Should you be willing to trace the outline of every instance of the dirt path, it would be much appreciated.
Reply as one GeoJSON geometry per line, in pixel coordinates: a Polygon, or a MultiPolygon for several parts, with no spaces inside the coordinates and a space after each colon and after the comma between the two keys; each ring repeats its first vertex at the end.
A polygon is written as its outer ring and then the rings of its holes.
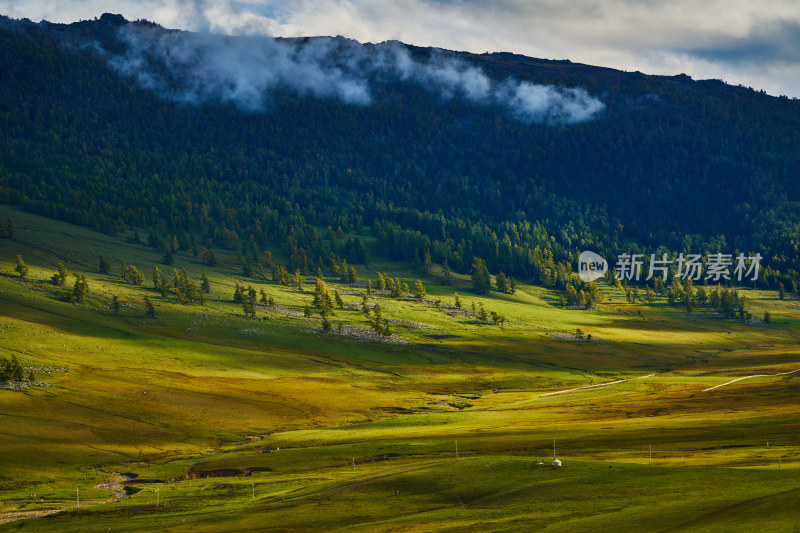
{"type": "Polygon", "coordinates": [[[66,507],[54,509],[44,509],[25,511],[16,511],[0,514],[0,524],[3,524],[19,520],[38,518],[59,512],[63,510],[74,508],[74,506],[66,507]]]}
{"type": "MultiPolygon", "coordinates": [[[[89,507],[109,503],[118,499],[128,497],[123,491],[124,483],[132,478],[120,473],[101,471],[116,476],[112,480],[96,485],[95,487],[110,492],[111,496],[105,500],[93,500],[81,501],[80,508],[89,507]]],[[[67,510],[76,509],[76,503],[68,503],[56,508],[16,511],[0,514],[0,524],[21,520],[39,518],[67,510]]]]}
{"type": "MultiPolygon", "coordinates": [[[[571,392],[574,391],[587,389],[607,386],[621,383],[626,382],[631,380],[628,379],[623,379],[621,380],[585,386],[564,390],[552,392],[540,395],[540,397],[552,396],[553,395],[571,392]]],[[[642,379],[651,377],[656,375],[654,374],[649,374],[649,375],[637,377],[631,379],[642,379]]]]}
{"type": "Polygon", "coordinates": [[[782,373],[770,374],[759,374],[742,377],[735,379],[725,383],[708,388],[705,389],[701,392],[705,392],[713,390],[717,388],[726,386],[742,380],[759,377],[771,377],[788,375],[800,372],[800,368],[792,371],[782,373]]]}

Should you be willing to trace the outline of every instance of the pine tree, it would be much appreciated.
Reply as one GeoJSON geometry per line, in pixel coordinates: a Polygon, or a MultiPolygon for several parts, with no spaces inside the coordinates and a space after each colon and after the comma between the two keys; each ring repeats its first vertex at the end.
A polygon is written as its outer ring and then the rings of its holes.
{"type": "Polygon", "coordinates": [[[21,279],[25,279],[29,273],[30,269],[24,262],[21,255],[16,255],[16,265],[14,269],[19,275],[21,279]]]}
{"type": "Polygon", "coordinates": [[[17,381],[23,381],[23,368],[17,359],[15,355],[12,354],[12,357],[10,367],[10,376],[12,380],[17,381]]]}
{"type": "Polygon", "coordinates": [[[255,318],[256,316],[255,302],[256,302],[254,294],[248,293],[242,303],[243,313],[246,318],[255,318]]]}
{"type": "Polygon", "coordinates": [[[784,284],[781,282],[778,283],[779,299],[784,301],[785,297],[785,291],[784,284]]]}
{"type": "Polygon", "coordinates": [[[56,285],[61,286],[65,285],[68,277],[68,272],[65,266],[62,262],[59,262],[58,267],[58,272],[51,277],[52,283],[56,285]]]}
{"type": "Polygon", "coordinates": [[[503,293],[509,292],[508,282],[506,276],[503,272],[499,272],[495,278],[495,283],[497,290],[503,293]]]}
{"type": "Polygon", "coordinates": [[[487,313],[485,308],[482,302],[479,302],[477,318],[482,322],[486,322],[487,320],[487,313]]]}
{"type": "Polygon", "coordinates": [[[245,297],[244,289],[238,284],[240,283],[236,283],[233,297],[233,301],[236,303],[241,303],[244,301],[245,297]]]}
{"type": "Polygon", "coordinates": [[[323,331],[327,332],[331,330],[332,329],[332,325],[327,313],[323,313],[322,316],[322,320],[321,327],[323,331]]]}
{"type": "Polygon", "coordinates": [[[399,278],[395,278],[396,285],[400,287],[400,294],[396,295],[398,296],[402,295],[409,294],[410,291],[408,286],[405,281],[401,282],[399,282],[399,278]]]}
{"type": "Polygon", "coordinates": [[[201,289],[203,293],[210,294],[211,292],[210,282],[205,272],[201,274],[201,289]]]}
{"type": "Polygon", "coordinates": [[[430,276],[432,272],[432,263],[430,251],[429,249],[426,249],[422,268],[423,274],[425,276],[430,276]]]}
{"type": "Polygon", "coordinates": [[[203,257],[202,259],[203,263],[209,266],[216,266],[217,262],[216,256],[213,250],[208,248],[203,248],[203,257]]]}
{"type": "Polygon", "coordinates": [[[312,316],[311,305],[310,307],[307,303],[304,308],[304,316],[305,318],[309,318],[312,316]]]}
{"type": "Polygon", "coordinates": [[[316,278],[313,306],[320,310],[321,313],[326,314],[333,314],[333,300],[325,282],[320,278],[316,278]]]}
{"type": "Polygon", "coordinates": [[[71,295],[71,300],[75,303],[82,303],[86,300],[88,293],[88,284],[85,277],[79,274],[73,274],[76,278],[71,295]]]}
{"type": "Polygon", "coordinates": [[[485,294],[491,289],[491,277],[487,268],[484,260],[474,256],[472,266],[472,271],[473,291],[479,294],[485,294]]]}
{"type": "Polygon", "coordinates": [[[340,309],[344,309],[344,303],[339,292],[338,288],[335,288],[334,293],[334,297],[336,306],[340,309]]]}
{"type": "Polygon", "coordinates": [[[120,304],[118,295],[114,295],[112,298],[112,306],[111,304],[113,314],[118,316],[120,309],[120,304]]]}
{"type": "Polygon", "coordinates": [[[377,289],[379,293],[383,293],[386,289],[386,281],[383,275],[379,272],[377,274],[377,289]]]}
{"type": "Polygon", "coordinates": [[[579,303],[579,296],[575,288],[572,284],[567,284],[565,297],[568,304],[571,305],[575,305],[579,303]]]}
{"type": "Polygon", "coordinates": [[[446,259],[443,264],[442,269],[443,276],[442,285],[448,285],[452,283],[452,277],[451,270],[446,259]]]}
{"type": "Polygon", "coordinates": [[[420,279],[417,279],[415,283],[414,293],[413,295],[418,301],[422,301],[426,295],[426,290],[420,279]]]}
{"type": "Polygon", "coordinates": [[[458,309],[462,309],[462,301],[458,293],[454,293],[454,307],[458,309]]]}
{"type": "Polygon", "coordinates": [[[151,318],[155,318],[156,311],[154,306],[150,300],[149,298],[145,297],[144,301],[145,303],[145,313],[147,317],[151,318]]]}
{"type": "Polygon", "coordinates": [[[368,279],[367,282],[366,294],[369,295],[373,294],[372,293],[372,284],[371,280],[368,279]]]}
{"type": "Polygon", "coordinates": [[[111,268],[110,264],[107,260],[103,255],[99,255],[98,265],[98,269],[100,273],[106,275],[110,274],[110,268],[111,268]]]}

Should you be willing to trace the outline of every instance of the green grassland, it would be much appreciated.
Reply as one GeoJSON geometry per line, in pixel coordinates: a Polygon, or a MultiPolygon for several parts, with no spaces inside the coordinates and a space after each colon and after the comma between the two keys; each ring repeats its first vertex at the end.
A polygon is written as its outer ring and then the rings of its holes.
{"type": "MultiPolygon", "coordinates": [[[[748,324],[701,308],[689,315],[658,300],[655,305],[627,304],[623,293],[602,283],[603,302],[593,310],[560,309],[555,291],[520,283],[516,294],[473,295],[469,277],[455,274],[452,286],[442,286],[438,266],[425,282],[427,302],[373,295],[393,324],[389,339],[372,335],[360,307],[363,288],[327,279],[353,307],[336,311],[331,332],[323,333],[319,315],[303,318],[303,308],[312,301],[313,283],[300,290],[243,277],[235,255],[218,251],[218,266],[208,267],[188,252],[177,252],[174,265],[196,280],[205,272],[213,288],[204,305],[181,305],[174,296],[126,283],[119,276],[120,260],[136,265],[149,278],[161,255],[147,246],[0,206],[0,221],[12,214],[17,230],[13,240],[0,239],[0,357],[14,356],[48,385],[0,391],[0,531],[302,531],[322,529],[356,531],[595,531],[616,528],[627,531],[800,530],[800,373],[775,375],[800,369],[800,303],[796,296],[744,289],[754,316],[772,313],[772,324],[748,324]],[[88,277],[89,298],[76,306],[49,280],[59,263],[88,277]],[[235,283],[249,284],[275,298],[276,308],[257,305],[257,319],[248,319],[232,299],[235,283]],[[478,321],[473,315],[430,303],[452,304],[457,290],[468,309],[473,301],[506,316],[504,327],[478,321]],[[32,269],[24,281],[13,270],[17,253],[32,269]],[[111,260],[111,275],[98,274],[98,254],[111,260]],[[591,343],[571,340],[576,327],[593,336],[591,343]],[[156,318],[145,316],[144,297],[156,304],[156,318]],[[563,468],[551,468],[554,438],[563,468]],[[706,391],[736,378],[770,373],[706,391]],[[110,306],[115,294],[123,304],[117,316],[110,306]]],[[[421,274],[413,265],[377,260],[368,269],[357,264],[359,279],[373,279],[379,270],[412,284],[421,274]]]]}

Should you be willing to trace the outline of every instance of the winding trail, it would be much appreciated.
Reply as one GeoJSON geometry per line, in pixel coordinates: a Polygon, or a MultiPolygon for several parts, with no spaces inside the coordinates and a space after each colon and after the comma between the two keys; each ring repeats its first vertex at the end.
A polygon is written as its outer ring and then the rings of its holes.
{"type": "Polygon", "coordinates": [[[782,373],[770,374],[759,374],[742,377],[735,379],[725,383],[708,388],[705,389],[701,392],[705,392],[713,390],[717,388],[726,386],[742,380],[759,377],[771,377],[788,375],[800,372],[800,368],[792,371],[782,373]]]}
{"type": "MultiPolygon", "coordinates": [[[[565,390],[558,391],[547,393],[540,395],[540,397],[544,397],[559,394],[580,390],[601,387],[617,384],[629,381],[629,378],[620,380],[609,382],[584,386],[565,390]]],[[[633,379],[642,379],[651,377],[656,375],[654,373],[645,376],[641,376],[633,379]]]]}

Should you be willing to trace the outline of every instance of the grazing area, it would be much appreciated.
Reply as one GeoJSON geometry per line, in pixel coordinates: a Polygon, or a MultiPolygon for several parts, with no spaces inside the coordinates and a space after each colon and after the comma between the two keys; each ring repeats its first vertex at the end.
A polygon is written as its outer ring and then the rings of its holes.
{"type": "MultiPolygon", "coordinates": [[[[14,238],[0,239],[0,356],[8,365],[0,389],[0,531],[219,531],[339,529],[353,531],[459,530],[463,531],[542,530],[708,531],[731,530],[793,531],[797,527],[800,474],[800,302],[794,294],[740,287],[751,316],[744,321],[701,306],[689,312],[658,294],[650,304],[626,298],[626,289],[598,280],[599,301],[589,309],[561,305],[561,291],[518,282],[513,293],[492,290],[477,295],[470,275],[448,273],[449,283],[438,264],[425,273],[416,263],[384,260],[368,231],[359,236],[376,260],[342,273],[277,280],[244,275],[238,256],[220,249],[212,266],[188,250],[176,250],[169,266],[154,248],[137,243],[131,232],[108,235],[0,205],[0,220],[14,218],[14,238]],[[379,275],[409,290],[378,289],[379,275]],[[161,286],[154,283],[156,267],[164,273],[161,286]]],[[[271,250],[275,266],[288,263],[279,247],[271,250]]]]}
{"type": "MultiPolygon", "coordinates": [[[[70,23],[0,16],[0,532],[9,531],[461,531],[799,531],[800,486],[800,101],[738,84],[634,71],[480,49],[457,51],[387,40],[362,43],[347,37],[271,37],[246,10],[258,5],[280,19],[286,14],[268,2],[189,2],[185,20],[213,17],[247,24],[247,35],[173,29],[127,14],[104,14],[70,23]],[[236,17],[218,16],[222,5],[237,11],[236,17]]],[[[696,49],[701,64],[714,55],[788,75],[791,65],[764,67],[762,34],[784,39],[791,23],[777,19],[745,33],[758,55],[740,56],[736,39],[719,49],[696,49]]],[[[478,3],[456,2],[435,10],[453,14],[453,27],[466,36],[456,12],[478,3]]],[[[294,35],[321,35],[299,24],[294,35]]],[[[562,11],[597,16],[586,6],[562,11]]],[[[689,53],[688,40],[671,52],[689,53]]]]}

